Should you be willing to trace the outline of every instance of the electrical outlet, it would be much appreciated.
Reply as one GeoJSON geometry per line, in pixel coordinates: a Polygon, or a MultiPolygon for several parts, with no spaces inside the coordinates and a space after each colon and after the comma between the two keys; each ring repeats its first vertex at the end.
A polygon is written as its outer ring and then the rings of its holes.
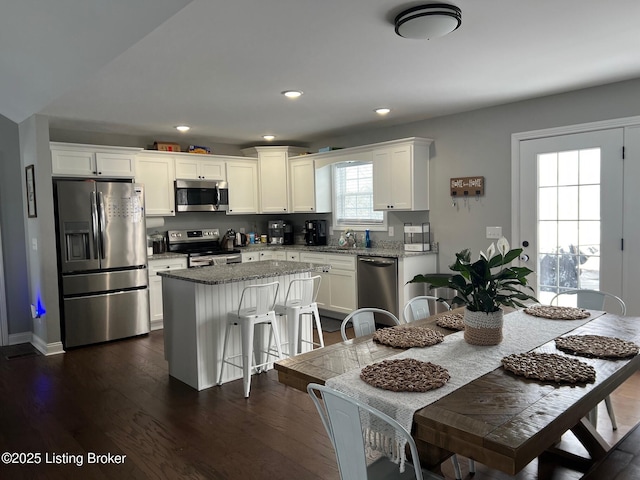
{"type": "Polygon", "coordinates": [[[491,239],[498,239],[502,237],[502,227],[498,226],[494,226],[496,227],[486,227],[486,238],[491,239]]]}
{"type": "Polygon", "coordinates": [[[395,236],[394,235],[394,228],[393,226],[389,226],[388,229],[388,235],[391,237],[395,236]]]}
{"type": "Polygon", "coordinates": [[[38,243],[37,238],[32,238],[32,250],[37,251],[38,247],[38,243]]]}

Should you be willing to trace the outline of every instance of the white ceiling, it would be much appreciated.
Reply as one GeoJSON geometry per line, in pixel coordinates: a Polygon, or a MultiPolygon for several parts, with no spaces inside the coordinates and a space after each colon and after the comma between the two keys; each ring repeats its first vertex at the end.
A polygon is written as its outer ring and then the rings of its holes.
{"type": "Polygon", "coordinates": [[[403,39],[395,34],[391,19],[404,8],[426,2],[405,2],[398,0],[113,0],[12,0],[4,2],[0,19],[0,113],[17,123],[38,112],[50,116],[51,127],[161,137],[175,134],[174,125],[186,123],[193,128],[184,138],[209,138],[214,142],[244,145],[261,143],[263,133],[276,134],[276,143],[307,143],[327,135],[427,118],[628,79],[640,77],[640,2],[636,0],[452,0],[462,11],[462,26],[450,35],[429,41],[403,39]],[[284,89],[301,89],[305,94],[294,102],[280,95],[284,89]],[[393,111],[383,119],[372,111],[379,106],[389,106],[393,111]]]}

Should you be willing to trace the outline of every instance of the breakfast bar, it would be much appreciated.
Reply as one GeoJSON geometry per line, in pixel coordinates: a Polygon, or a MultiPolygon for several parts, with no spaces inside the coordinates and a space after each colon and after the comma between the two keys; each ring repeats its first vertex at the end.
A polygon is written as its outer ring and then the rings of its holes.
{"type": "MultiPolygon", "coordinates": [[[[290,281],[299,278],[306,278],[315,272],[327,271],[330,267],[311,263],[268,260],[243,264],[222,265],[161,272],[163,297],[165,357],[168,362],[170,375],[198,390],[202,390],[214,386],[217,382],[221,364],[227,313],[238,308],[242,291],[246,286],[276,281],[280,283],[277,301],[283,301],[290,281]]],[[[234,367],[225,368],[224,382],[242,378],[242,370],[234,367]]],[[[240,337],[234,331],[229,346],[231,355],[240,352],[240,337]]],[[[310,325],[303,325],[301,332],[303,339],[310,339],[312,334],[310,325]]],[[[283,343],[288,342],[287,331],[283,322],[280,330],[283,343]]],[[[287,321],[283,316],[280,321],[287,321]]]]}

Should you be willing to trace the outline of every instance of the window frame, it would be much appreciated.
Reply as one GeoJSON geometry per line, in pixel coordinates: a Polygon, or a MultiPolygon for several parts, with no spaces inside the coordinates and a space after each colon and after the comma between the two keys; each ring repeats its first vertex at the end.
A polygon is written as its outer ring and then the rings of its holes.
{"type": "MultiPolygon", "coordinates": [[[[374,231],[387,231],[388,227],[388,217],[386,211],[374,210],[377,212],[382,212],[382,221],[379,223],[339,223],[337,204],[337,200],[338,194],[336,186],[336,169],[343,168],[345,164],[351,164],[354,166],[365,164],[369,164],[373,167],[373,160],[359,161],[344,160],[331,164],[332,204],[332,228],[337,231],[351,230],[358,231],[363,231],[367,230],[374,231]]],[[[373,205],[373,176],[372,178],[372,207],[373,205]]]]}

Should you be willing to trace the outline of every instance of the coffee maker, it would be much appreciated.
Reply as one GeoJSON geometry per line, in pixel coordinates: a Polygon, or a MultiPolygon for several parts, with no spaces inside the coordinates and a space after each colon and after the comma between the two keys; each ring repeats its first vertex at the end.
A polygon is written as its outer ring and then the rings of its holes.
{"type": "Polygon", "coordinates": [[[270,220],[268,223],[268,233],[270,240],[271,244],[284,244],[284,220],[270,220]]]}
{"type": "Polygon", "coordinates": [[[310,245],[314,246],[319,245],[327,245],[327,231],[326,220],[306,220],[305,223],[305,241],[306,245],[310,245]]]}

